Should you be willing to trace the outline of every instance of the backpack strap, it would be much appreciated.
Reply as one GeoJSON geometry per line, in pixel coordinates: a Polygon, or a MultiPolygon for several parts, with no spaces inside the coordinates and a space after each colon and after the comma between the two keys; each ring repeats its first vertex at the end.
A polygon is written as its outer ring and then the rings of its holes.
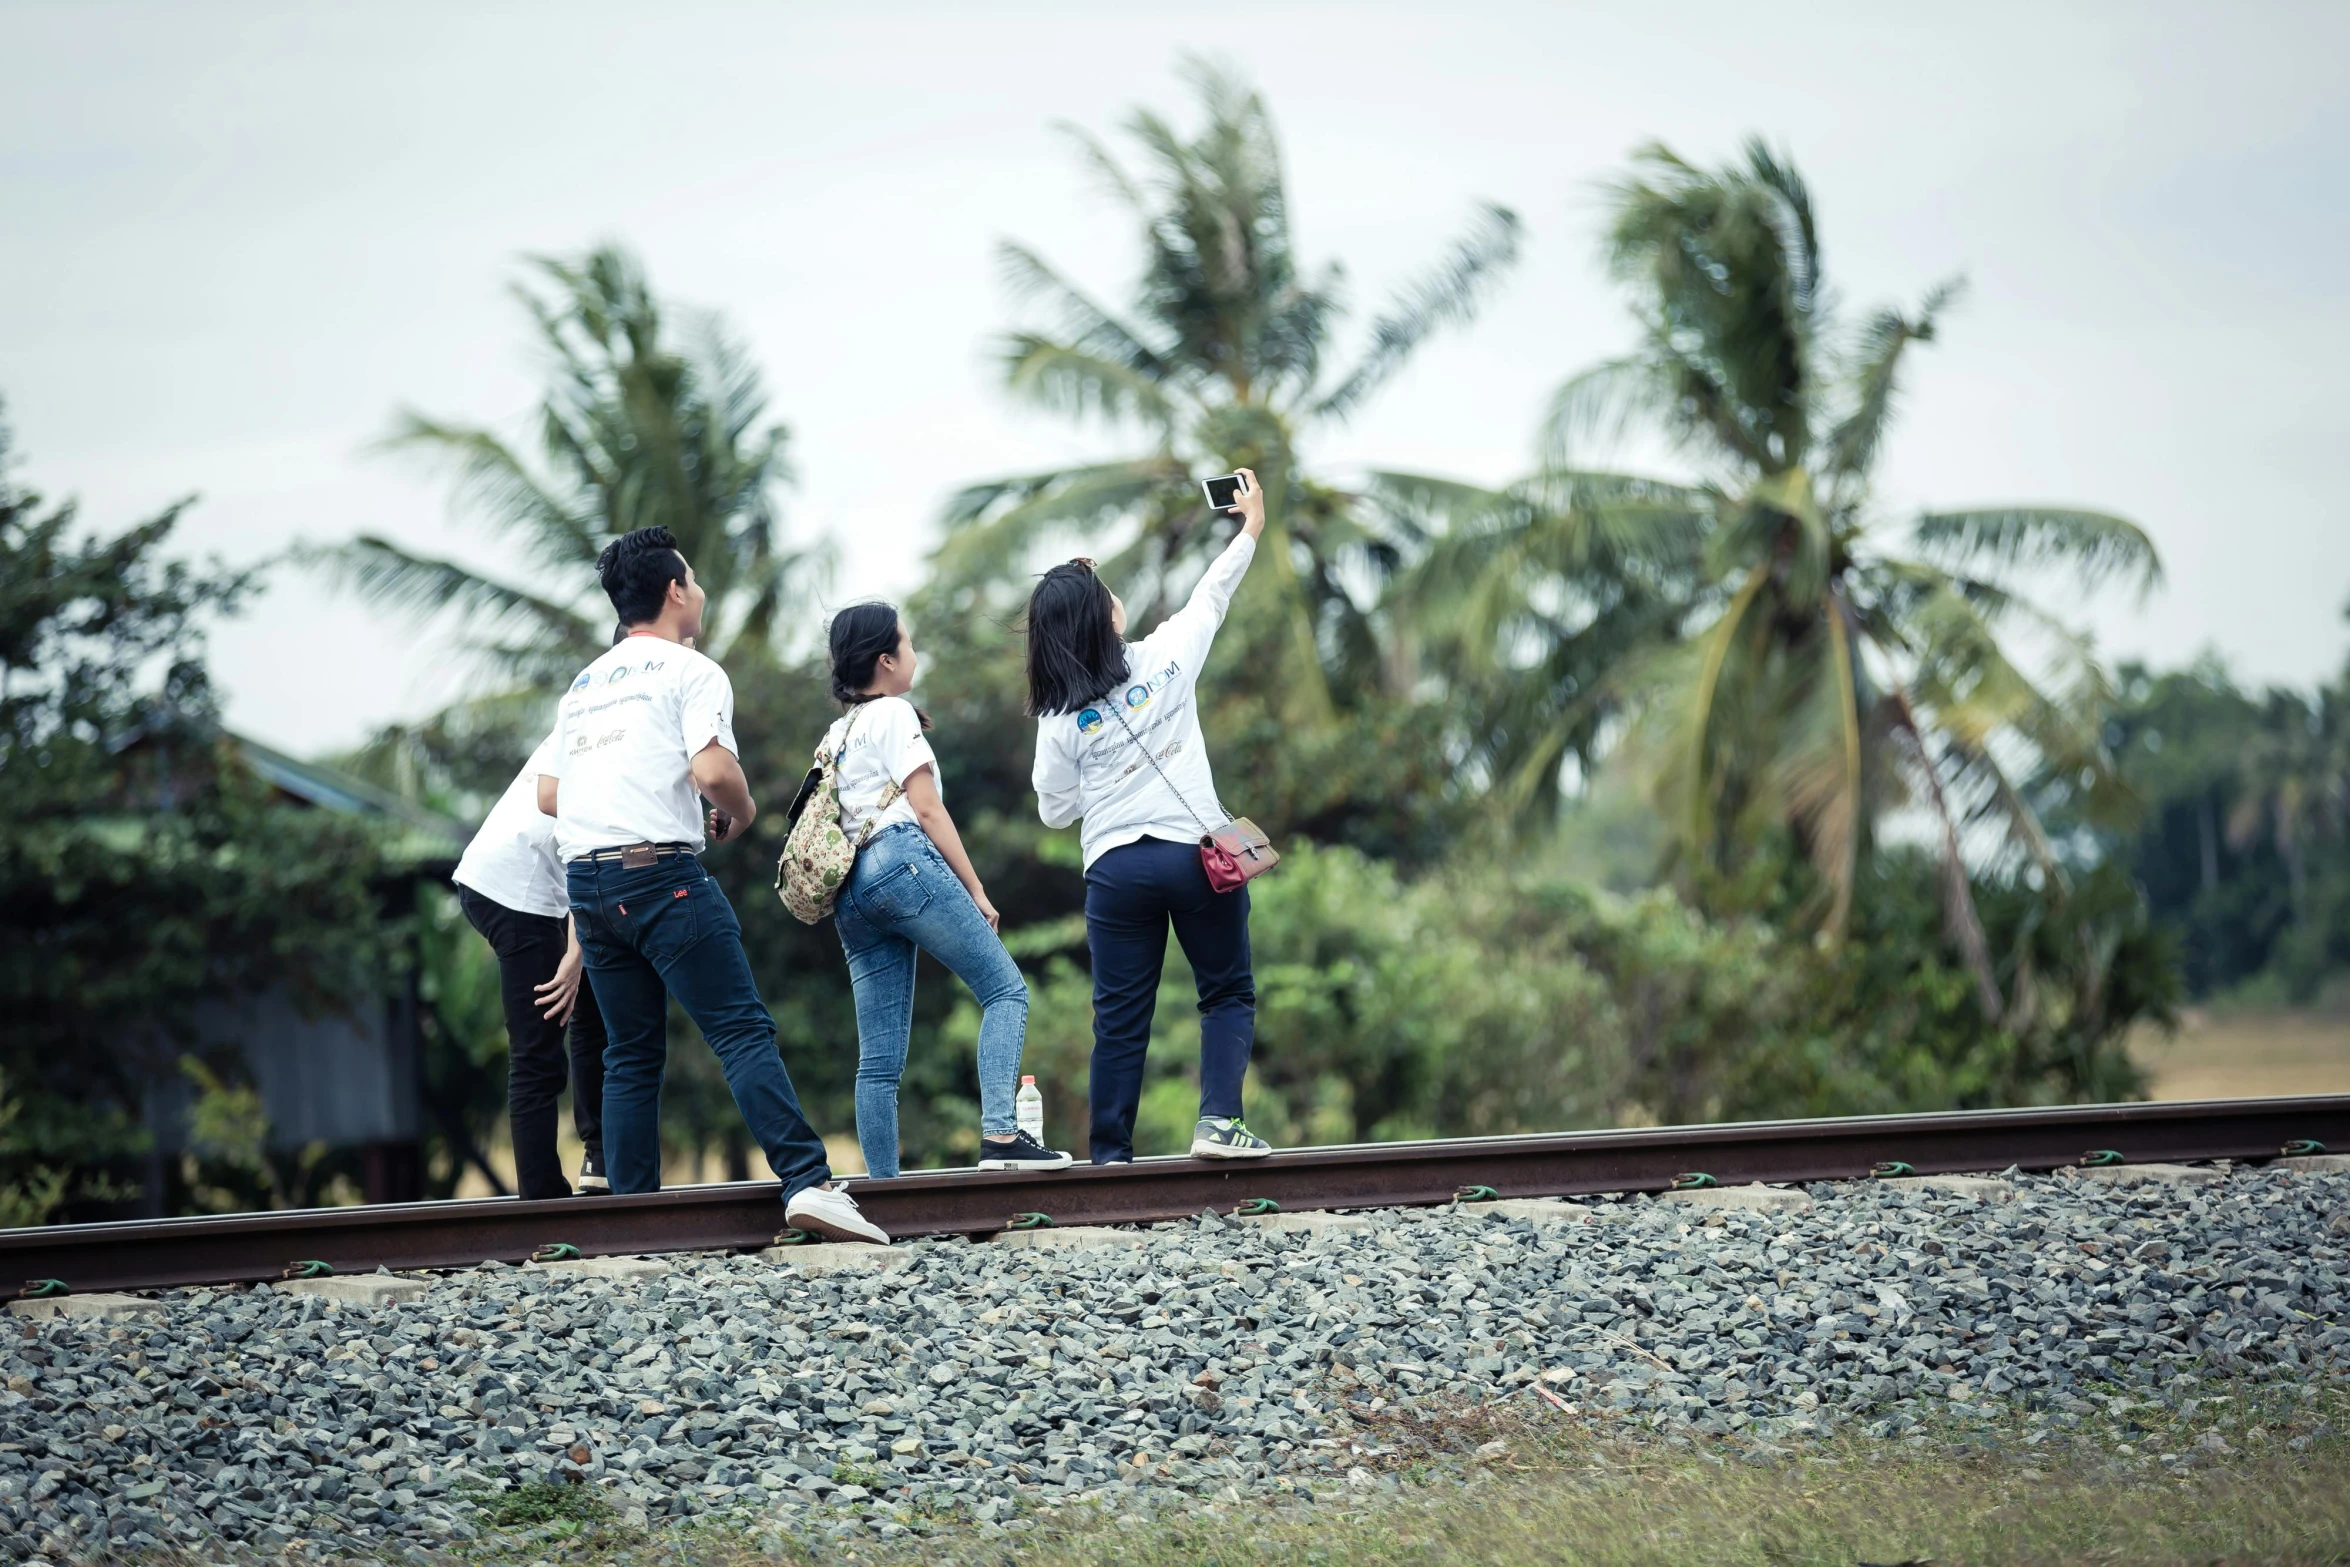
{"type": "MultiPolygon", "coordinates": [[[[904,792],[896,780],[886,780],[881,800],[856,840],[856,847],[860,850],[868,843],[879,825],[881,817],[904,792]]],[[[845,760],[856,720],[871,703],[861,703],[850,713],[839,750],[831,759],[836,812],[841,808],[838,768],[845,760]]],[[[820,745],[819,758],[823,754],[820,745]]]]}

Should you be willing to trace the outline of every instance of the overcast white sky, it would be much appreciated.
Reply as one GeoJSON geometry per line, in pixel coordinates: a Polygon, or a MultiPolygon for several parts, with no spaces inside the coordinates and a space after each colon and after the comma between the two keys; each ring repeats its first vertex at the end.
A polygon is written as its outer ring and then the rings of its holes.
{"type": "MultiPolygon", "coordinates": [[[[985,344],[1007,318],[991,257],[999,238],[1022,237],[1112,298],[1124,297],[1131,240],[1053,126],[1110,129],[1140,102],[1190,117],[1174,68],[1187,50],[1221,54],[1259,81],[1285,134],[1296,228],[1311,255],[1344,260],[1365,314],[1488,197],[1516,208],[1529,231],[1522,268],[1476,326],[1442,341],[1314,461],[1342,473],[1374,463],[1499,481],[1523,469],[1542,399],[1563,375],[1625,346],[1625,313],[1595,264],[1596,183],[1651,137],[1712,162],[1758,131],[1791,148],[1815,188],[1833,277],[1853,305],[1908,298],[1962,269],[1973,289],[1916,369],[1884,483],[1896,505],[2032,498],[2097,504],[2141,519],[2165,552],[2170,581],[2143,607],[2120,597],[2077,607],[2111,653],[2174,662],[2215,646],[2249,679],[2308,681],[2342,662],[2350,557],[2342,484],[2350,185],[2350,5],[1461,4],[1046,5],[502,4],[343,6],[0,1],[0,386],[29,481],[112,529],[195,490],[185,544],[239,561],[368,529],[490,564],[497,550],[448,514],[435,477],[369,453],[398,408],[510,423],[535,393],[520,315],[505,292],[523,254],[625,240],[669,298],[723,310],[763,363],[803,475],[788,510],[798,535],[838,541],[838,600],[911,583],[945,495],[964,480],[1070,457],[1079,438],[996,393],[985,344]]],[[[446,648],[287,576],[213,644],[234,725],[298,752],[332,747],[450,694],[446,648]]]]}

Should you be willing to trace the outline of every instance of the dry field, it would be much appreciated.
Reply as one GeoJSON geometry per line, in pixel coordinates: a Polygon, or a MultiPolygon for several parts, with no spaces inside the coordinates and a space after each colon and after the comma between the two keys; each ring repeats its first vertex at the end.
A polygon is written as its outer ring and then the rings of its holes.
{"type": "Polygon", "coordinates": [[[2175,1034],[2143,1029],[2131,1040],[2132,1057],[2150,1072],[2152,1097],[2159,1100],[2211,1099],[2350,1092],[2350,1014],[2309,1011],[2214,1011],[2187,1009],[2175,1034]]]}

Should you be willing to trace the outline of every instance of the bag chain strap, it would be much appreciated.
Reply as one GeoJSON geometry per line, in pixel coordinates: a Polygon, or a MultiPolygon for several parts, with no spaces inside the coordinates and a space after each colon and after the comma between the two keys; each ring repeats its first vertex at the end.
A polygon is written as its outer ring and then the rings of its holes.
{"type": "Polygon", "coordinates": [[[1215,829],[1209,826],[1189,802],[1148,747],[1143,745],[1138,734],[1126,718],[1120,706],[1106,702],[1113,715],[1165,784],[1201,828],[1203,835],[1213,836],[1215,829]]]}

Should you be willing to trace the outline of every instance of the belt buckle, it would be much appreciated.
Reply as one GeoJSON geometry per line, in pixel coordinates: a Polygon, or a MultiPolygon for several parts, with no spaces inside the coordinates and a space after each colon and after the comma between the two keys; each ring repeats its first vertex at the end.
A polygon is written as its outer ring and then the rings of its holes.
{"type": "Polygon", "coordinates": [[[641,869],[653,866],[657,860],[657,851],[651,843],[645,843],[624,848],[619,859],[622,869],[641,869]]]}

